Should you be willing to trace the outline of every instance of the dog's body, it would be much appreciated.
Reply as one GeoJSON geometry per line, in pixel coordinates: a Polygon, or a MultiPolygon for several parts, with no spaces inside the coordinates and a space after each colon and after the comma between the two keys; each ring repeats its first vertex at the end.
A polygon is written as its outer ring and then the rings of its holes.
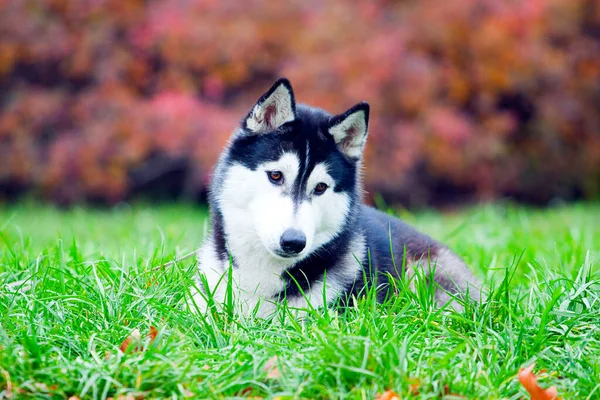
{"type": "Polygon", "coordinates": [[[322,110],[302,105],[296,106],[291,86],[287,80],[281,79],[260,99],[244,120],[221,157],[215,169],[209,197],[212,221],[212,230],[199,251],[200,290],[193,298],[201,310],[207,306],[207,297],[224,304],[230,292],[241,313],[268,316],[274,309],[277,302],[286,301],[290,307],[301,308],[326,306],[359,293],[367,284],[377,284],[381,298],[387,294],[389,276],[399,278],[404,274],[411,275],[417,266],[427,267],[425,275],[434,274],[434,279],[441,288],[436,291],[436,300],[442,304],[451,299],[451,294],[464,294],[468,286],[472,298],[478,298],[479,293],[475,279],[463,262],[447,248],[399,220],[361,204],[361,160],[367,133],[369,106],[362,102],[341,115],[333,116],[322,110]]]}

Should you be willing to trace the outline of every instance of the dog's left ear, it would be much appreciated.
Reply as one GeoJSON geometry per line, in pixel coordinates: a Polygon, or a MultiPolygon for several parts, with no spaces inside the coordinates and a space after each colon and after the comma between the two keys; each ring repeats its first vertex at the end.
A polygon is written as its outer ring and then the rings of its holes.
{"type": "Polygon", "coordinates": [[[339,150],[351,159],[356,160],[360,159],[362,155],[368,131],[368,127],[369,113],[370,109],[369,104],[365,102],[361,102],[342,114],[332,117],[329,124],[329,132],[333,137],[336,144],[339,150]]]}
{"type": "Polygon", "coordinates": [[[281,78],[273,84],[273,86],[260,98],[244,120],[244,128],[255,133],[264,133],[271,132],[275,130],[285,123],[293,121],[296,116],[296,107],[293,90],[289,81],[285,78],[281,78]]]}

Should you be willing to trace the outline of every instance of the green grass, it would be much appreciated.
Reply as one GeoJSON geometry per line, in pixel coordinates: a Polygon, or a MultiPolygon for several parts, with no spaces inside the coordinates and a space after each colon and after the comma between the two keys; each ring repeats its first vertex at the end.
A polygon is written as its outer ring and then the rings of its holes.
{"type": "Polygon", "coordinates": [[[193,259],[165,269],[153,268],[199,246],[204,231],[206,210],[182,205],[145,208],[141,205],[102,211],[79,209],[64,211],[27,204],[0,210],[0,399],[11,389],[12,398],[65,398],[74,395],[84,398],[102,398],[128,394],[148,398],[181,397],[192,392],[196,398],[262,397],[375,399],[376,393],[392,388],[404,398],[450,398],[459,395],[469,398],[518,399],[526,395],[516,377],[519,368],[536,361],[542,386],[556,385],[565,399],[600,399],[600,204],[582,204],[539,211],[507,206],[481,207],[445,216],[437,213],[401,214],[407,221],[446,243],[465,259],[493,291],[483,306],[468,306],[463,313],[432,309],[427,293],[403,292],[387,304],[379,305],[367,298],[346,313],[313,311],[304,323],[239,319],[227,313],[199,316],[182,308],[195,270],[193,259]],[[159,329],[159,337],[144,352],[119,353],[118,347],[134,328],[147,333],[151,324],[159,329]],[[281,377],[268,378],[263,364],[276,355],[281,377]]]}

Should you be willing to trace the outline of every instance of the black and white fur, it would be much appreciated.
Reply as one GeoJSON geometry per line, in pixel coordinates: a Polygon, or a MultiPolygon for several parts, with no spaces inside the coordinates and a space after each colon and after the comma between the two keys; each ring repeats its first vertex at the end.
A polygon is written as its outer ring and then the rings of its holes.
{"type": "Polygon", "coordinates": [[[231,284],[233,299],[241,313],[266,316],[274,312],[276,302],[286,301],[290,307],[301,308],[325,306],[359,293],[368,284],[378,284],[381,299],[387,294],[389,276],[399,278],[404,274],[412,276],[417,268],[424,268],[425,275],[432,273],[440,288],[435,292],[438,304],[449,302],[452,294],[464,294],[468,287],[472,297],[479,298],[476,280],[461,259],[444,246],[409,226],[400,220],[361,204],[361,161],[367,135],[369,105],[363,102],[338,115],[331,115],[323,110],[296,103],[290,82],[281,78],[262,96],[244,119],[221,156],[214,171],[209,198],[212,222],[212,229],[199,251],[200,289],[193,298],[200,310],[205,310],[209,296],[218,304],[226,301],[228,280],[231,284]]]}

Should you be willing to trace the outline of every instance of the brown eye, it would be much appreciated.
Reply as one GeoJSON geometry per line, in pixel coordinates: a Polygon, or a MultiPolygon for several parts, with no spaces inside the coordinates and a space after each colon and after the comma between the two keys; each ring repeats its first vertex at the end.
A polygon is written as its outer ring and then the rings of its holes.
{"type": "Polygon", "coordinates": [[[275,184],[279,185],[283,184],[283,174],[279,171],[267,171],[267,175],[270,181],[275,184]]]}
{"type": "Polygon", "coordinates": [[[320,195],[324,193],[327,190],[328,186],[328,185],[322,182],[320,184],[319,182],[315,188],[314,192],[316,195],[320,195]]]}

